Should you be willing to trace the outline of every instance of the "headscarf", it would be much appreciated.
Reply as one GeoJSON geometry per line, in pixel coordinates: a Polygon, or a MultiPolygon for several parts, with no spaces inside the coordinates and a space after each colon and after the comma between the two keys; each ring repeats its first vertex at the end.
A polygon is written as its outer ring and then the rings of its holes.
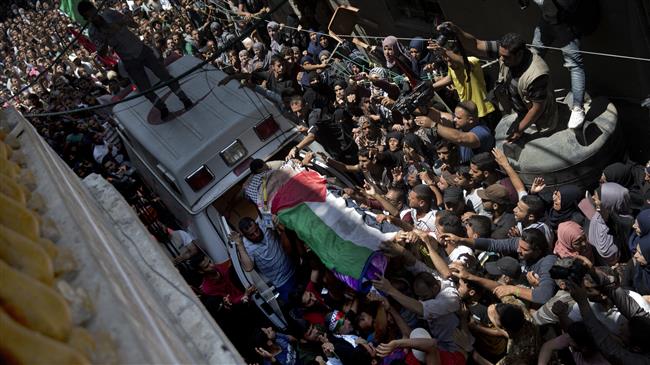
{"type": "Polygon", "coordinates": [[[416,75],[420,75],[421,70],[424,65],[428,63],[432,63],[430,55],[426,47],[426,40],[420,37],[416,37],[410,41],[409,48],[417,49],[421,56],[419,60],[414,57],[410,54],[411,66],[412,70],[416,75]]]}
{"type": "Polygon", "coordinates": [[[307,49],[308,53],[312,55],[312,57],[316,58],[323,49],[320,45],[319,40],[320,42],[320,34],[315,30],[310,28],[310,32],[313,32],[318,34],[316,38],[316,41],[314,42],[310,40],[309,44],[307,49]]]}
{"type": "Polygon", "coordinates": [[[329,313],[326,317],[326,324],[328,328],[331,333],[337,333],[339,328],[344,324],[345,318],[345,313],[341,311],[335,310],[333,312],[329,313]]]}
{"type": "Polygon", "coordinates": [[[241,57],[245,55],[249,56],[248,51],[244,49],[240,51],[238,55],[240,59],[241,67],[242,72],[246,72],[249,73],[253,71],[253,60],[249,57],[247,59],[245,63],[241,61],[241,57]]]}
{"type": "Polygon", "coordinates": [[[601,212],[605,213],[604,218],[611,214],[624,215],[629,215],[630,209],[629,193],[628,189],[616,183],[608,182],[601,185],[601,194],[600,198],[601,202],[601,212]]]}
{"type": "MultiPolygon", "coordinates": [[[[640,213],[637,219],[641,233],[637,242],[642,255],[648,261],[650,261],[650,210],[646,209],[640,213]]],[[[642,295],[650,295],[650,264],[648,265],[642,266],[635,262],[633,281],[636,292],[642,295]]]]}
{"type": "Polygon", "coordinates": [[[588,244],[580,251],[576,251],[572,246],[572,242],[578,238],[585,235],[583,228],[578,224],[572,221],[567,221],[559,224],[557,234],[558,238],[553,251],[559,258],[574,257],[580,254],[593,262],[594,260],[590,244],[588,244]]]}
{"type": "Polygon", "coordinates": [[[639,210],[644,206],[643,189],[644,182],[643,181],[643,175],[640,169],[637,169],[634,165],[617,162],[608,166],[604,169],[603,174],[607,182],[617,183],[629,190],[630,202],[630,206],[634,211],[639,210]]]}
{"type": "Polygon", "coordinates": [[[264,52],[266,48],[264,44],[261,42],[255,42],[252,47],[254,51],[257,51],[264,52]]]}
{"type": "Polygon", "coordinates": [[[349,61],[347,61],[347,64],[348,70],[352,72],[352,66],[355,65],[363,71],[367,71],[368,67],[368,63],[365,57],[360,51],[356,50],[354,50],[349,56],[349,61]]]}
{"type": "Polygon", "coordinates": [[[628,245],[630,249],[630,252],[635,252],[637,244],[638,244],[641,237],[646,236],[650,234],[650,209],[647,209],[640,212],[635,220],[639,223],[638,224],[640,230],[640,234],[638,236],[635,231],[632,232],[628,240],[628,245]]]}
{"type": "Polygon", "coordinates": [[[369,75],[372,74],[376,74],[378,77],[379,75],[380,80],[386,80],[387,78],[387,72],[385,68],[379,67],[375,67],[370,70],[369,75]]]}
{"type": "Polygon", "coordinates": [[[253,51],[257,51],[260,52],[259,57],[256,53],[253,58],[254,67],[257,69],[262,69],[267,70],[270,65],[270,60],[271,56],[266,50],[266,46],[261,42],[257,42],[253,44],[253,51]]]}
{"type": "Polygon", "coordinates": [[[578,208],[577,205],[582,196],[582,191],[575,185],[563,185],[558,190],[561,196],[561,206],[559,211],[552,208],[548,217],[548,224],[553,230],[557,230],[560,223],[571,220],[574,214],[578,212],[578,208]]]}
{"type": "Polygon", "coordinates": [[[323,49],[318,55],[318,59],[320,64],[320,61],[323,57],[324,56],[328,58],[330,57],[331,53],[330,51],[323,49]]]}
{"type": "Polygon", "coordinates": [[[313,58],[309,55],[304,55],[300,60],[300,65],[302,65],[306,62],[309,62],[310,64],[314,64],[314,62],[313,58]]]}
{"type": "Polygon", "coordinates": [[[403,161],[403,152],[401,147],[403,136],[403,132],[392,131],[386,134],[386,145],[382,153],[379,155],[382,162],[387,166],[391,168],[400,165],[403,161]],[[397,139],[399,142],[399,148],[395,151],[391,151],[388,146],[390,138],[397,139]]]}
{"type": "Polygon", "coordinates": [[[621,185],[625,187],[629,187],[633,183],[632,170],[632,166],[624,164],[620,162],[616,162],[607,166],[603,172],[608,183],[609,182],[616,183],[621,185]]]}
{"type": "MultiPolygon", "coordinates": [[[[382,42],[382,49],[387,46],[392,48],[393,50],[393,55],[394,59],[395,59],[399,56],[398,55],[400,52],[397,38],[393,36],[387,36],[382,42]]],[[[392,60],[390,60],[386,59],[386,64],[387,68],[392,68],[395,64],[395,60],[390,61],[392,60]]]]}
{"type": "Polygon", "coordinates": [[[403,145],[409,145],[409,147],[413,148],[418,155],[423,158],[426,158],[426,155],[424,145],[421,139],[416,135],[412,133],[409,133],[404,135],[403,140],[403,145]]]}

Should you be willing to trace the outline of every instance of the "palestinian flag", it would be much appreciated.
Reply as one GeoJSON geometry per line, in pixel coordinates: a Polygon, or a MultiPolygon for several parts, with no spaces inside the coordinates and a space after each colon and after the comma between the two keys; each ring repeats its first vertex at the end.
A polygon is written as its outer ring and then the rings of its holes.
{"type": "Polygon", "coordinates": [[[83,26],[86,24],[86,20],[78,13],[77,8],[78,3],[82,0],[61,0],[60,8],[59,9],[63,12],[68,15],[69,18],[83,26]]]}
{"type": "Polygon", "coordinates": [[[360,215],[355,209],[347,207],[345,199],[336,196],[327,190],[325,178],[313,171],[304,171],[294,176],[280,187],[271,203],[271,211],[278,216],[280,222],[286,227],[296,232],[299,238],[309,246],[329,269],[350,277],[360,282],[364,278],[370,278],[369,274],[382,274],[385,267],[377,267],[376,255],[382,255],[378,252],[381,241],[391,240],[395,233],[384,233],[377,229],[366,225],[360,215]]]}

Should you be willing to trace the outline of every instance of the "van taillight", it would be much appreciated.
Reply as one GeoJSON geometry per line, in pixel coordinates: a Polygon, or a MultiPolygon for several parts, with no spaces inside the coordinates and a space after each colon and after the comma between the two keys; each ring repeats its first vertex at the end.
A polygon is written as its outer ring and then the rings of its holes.
{"type": "Polygon", "coordinates": [[[185,180],[192,189],[194,191],[199,191],[210,183],[214,178],[214,174],[210,171],[208,167],[203,164],[201,167],[185,178],[185,180]]]}
{"type": "Polygon", "coordinates": [[[255,131],[260,140],[263,141],[267,139],[279,130],[279,126],[272,116],[266,117],[266,119],[256,126],[254,128],[255,131]]]}

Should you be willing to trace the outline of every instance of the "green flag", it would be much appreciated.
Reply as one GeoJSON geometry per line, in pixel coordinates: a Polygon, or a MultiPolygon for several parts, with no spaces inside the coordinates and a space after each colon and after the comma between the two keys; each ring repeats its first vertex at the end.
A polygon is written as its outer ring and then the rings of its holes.
{"type": "Polygon", "coordinates": [[[60,10],[67,14],[73,21],[75,21],[81,25],[84,26],[86,23],[85,19],[78,13],[77,6],[81,0],[61,0],[60,10]]]}

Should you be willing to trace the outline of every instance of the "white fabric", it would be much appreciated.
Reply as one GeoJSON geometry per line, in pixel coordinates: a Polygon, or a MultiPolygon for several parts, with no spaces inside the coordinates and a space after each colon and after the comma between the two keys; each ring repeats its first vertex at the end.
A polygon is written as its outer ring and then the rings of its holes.
{"type": "Polygon", "coordinates": [[[365,224],[360,214],[353,208],[347,207],[345,199],[335,196],[327,190],[325,202],[309,202],[305,204],[322,220],[322,222],[335,231],[340,238],[354,243],[359,246],[362,246],[374,251],[379,250],[380,243],[394,238],[395,232],[387,233],[383,233],[379,230],[365,224]]]}
{"type": "Polygon", "coordinates": [[[454,249],[448,256],[449,260],[450,263],[456,261],[460,261],[464,263],[468,262],[466,257],[461,257],[462,255],[467,254],[470,256],[474,257],[475,256],[473,250],[469,247],[464,245],[460,245],[454,249]]]}

